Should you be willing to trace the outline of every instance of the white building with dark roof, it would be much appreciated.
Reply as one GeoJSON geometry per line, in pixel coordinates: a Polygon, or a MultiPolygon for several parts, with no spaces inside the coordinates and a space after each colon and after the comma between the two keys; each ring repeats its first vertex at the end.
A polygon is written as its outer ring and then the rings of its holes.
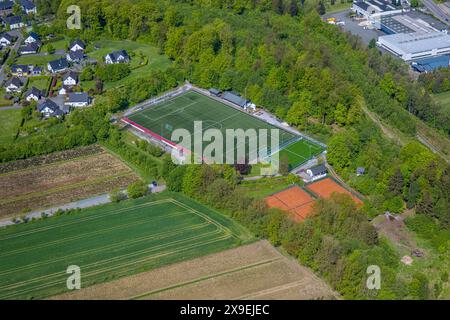
{"type": "Polygon", "coordinates": [[[38,89],[34,87],[31,87],[24,95],[26,101],[30,102],[34,100],[35,101],[39,101],[42,95],[41,91],[38,89]]]}
{"type": "Polygon", "coordinates": [[[11,93],[16,92],[20,92],[22,89],[23,84],[21,80],[17,77],[12,77],[12,78],[7,81],[6,80],[5,86],[6,92],[11,93]]]}
{"type": "Polygon", "coordinates": [[[105,63],[108,64],[126,63],[130,62],[130,57],[127,52],[126,50],[120,50],[112,52],[105,56],[105,63]]]}
{"type": "Polygon", "coordinates": [[[2,33],[0,36],[0,45],[3,46],[9,46],[13,43],[14,39],[10,34],[6,33],[2,33]]]}
{"type": "Polygon", "coordinates": [[[64,103],[67,105],[73,107],[85,107],[89,106],[90,102],[90,98],[86,92],[76,92],[74,93],[69,93],[67,102],[64,103]]]}
{"type": "Polygon", "coordinates": [[[69,50],[72,51],[84,51],[86,48],[86,44],[81,40],[79,39],[75,39],[69,46],[69,50]]]}
{"type": "Polygon", "coordinates": [[[64,113],[61,109],[56,103],[49,99],[46,99],[44,102],[38,105],[38,111],[45,117],[58,117],[63,115],[64,113]]]}

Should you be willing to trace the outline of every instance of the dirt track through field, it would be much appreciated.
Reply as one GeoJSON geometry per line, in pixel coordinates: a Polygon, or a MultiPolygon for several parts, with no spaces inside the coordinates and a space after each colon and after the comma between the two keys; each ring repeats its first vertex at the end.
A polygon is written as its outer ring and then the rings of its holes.
{"type": "Polygon", "coordinates": [[[174,264],[150,271],[123,278],[107,283],[92,286],[76,291],[53,297],[52,299],[199,299],[305,299],[334,298],[338,297],[326,284],[308,269],[300,265],[295,261],[282,255],[266,241],[260,241],[252,244],[195,259],[174,264]]]}

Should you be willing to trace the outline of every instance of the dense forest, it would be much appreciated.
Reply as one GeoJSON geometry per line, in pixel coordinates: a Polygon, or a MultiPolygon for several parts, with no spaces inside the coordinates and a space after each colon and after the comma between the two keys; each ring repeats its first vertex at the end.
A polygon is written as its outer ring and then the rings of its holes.
{"type": "MultiPolygon", "coordinates": [[[[431,285],[425,274],[418,272],[405,279],[398,276],[399,260],[389,243],[377,237],[367,219],[387,210],[396,213],[412,208],[419,214],[409,221],[409,226],[421,236],[429,240],[439,252],[444,253],[450,250],[450,170],[448,164],[416,141],[401,147],[386,138],[380,130],[364,113],[369,110],[406,135],[412,137],[416,134],[416,116],[446,135],[450,129],[449,110],[434,103],[429,94],[447,86],[446,74],[424,77],[412,82],[404,64],[386,55],[381,55],[377,49],[364,46],[358,39],[322,22],[314,7],[304,5],[305,1],[259,0],[187,0],[183,1],[105,0],[81,0],[76,3],[82,8],[83,30],[69,30],[65,29],[68,0],[38,0],[37,4],[58,17],[53,25],[37,27],[40,34],[65,32],[72,39],[79,37],[90,43],[100,38],[127,39],[153,44],[174,62],[166,71],[156,71],[126,84],[99,97],[94,108],[75,112],[42,128],[31,130],[29,136],[19,137],[14,144],[0,146],[0,162],[8,161],[99,142],[109,146],[126,159],[137,164],[149,175],[163,176],[172,190],[183,192],[192,197],[226,211],[262,237],[266,237],[318,272],[347,298],[371,298],[372,293],[363,290],[363,269],[369,262],[383,266],[390,284],[377,294],[376,298],[420,298],[437,297],[440,293],[428,289],[431,285]],[[237,192],[235,177],[227,168],[202,166],[173,168],[167,161],[161,172],[142,153],[131,150],[121,142],[120,131],[109,123],[110,115],[136,103],[174,87],[186,79],[204,88],[214,87],[238,91],[257,104],[263,106],[299,129],[321,139],[328,144],[327,160],[345,180],[368,198],[363,208],[356,208],[346,197],[336,197],[328,201],[321,201],[316,208],[317,215],[303,224],[294,225],[279,212],[266,210],[262,204],[237,192]],[[358,178],[354,172],[359,165],[366,168],[367,174],[358,178]]],[[[113,74],[103,70],[96,70],[97,77],[107,77],[113,74]]]]}

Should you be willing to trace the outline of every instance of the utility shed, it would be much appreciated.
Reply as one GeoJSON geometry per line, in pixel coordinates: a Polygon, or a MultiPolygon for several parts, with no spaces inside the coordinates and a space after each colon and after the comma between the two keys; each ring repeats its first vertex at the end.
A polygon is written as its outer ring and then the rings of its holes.
{"type": "Polygon", "coordinates": [[[243,108],[248,102],[249,101],[245,99],[233,92],[228,91],[223,94],[223,99],[228,101],[239,106],[243,108]]]}
{"type": "Polygon", "coordinates": [[[219,96],[221,92],[220,90],[214,88],[210,88],[209,91],[209,93],[215,96],[219,96]]]}

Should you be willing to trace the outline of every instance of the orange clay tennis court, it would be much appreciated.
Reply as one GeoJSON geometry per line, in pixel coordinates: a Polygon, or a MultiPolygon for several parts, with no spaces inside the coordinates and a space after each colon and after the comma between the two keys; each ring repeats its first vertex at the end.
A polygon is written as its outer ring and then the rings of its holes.
{"type": "Polygon", "coordinates": [[[270,196],[266,198],[266,202],[269,208],[277,208],[291,213],[291,218],[295,221],[303,221],[310,213],[315,202],[315,200],[306,192],[298,186],[294,186],[290,188],[270,196]]]}
{"type": "Polygon", "coordinates": [[[335,192],[337,193],[350,195],[354,201],[358,204],[362,204],[363,203],[360,199],[331,179],[326,177],[325,179],[314,182],[306,186],[306,188],[313,192],[320,197],[325,199],[330,198],[331,194],[335,192]]]}

